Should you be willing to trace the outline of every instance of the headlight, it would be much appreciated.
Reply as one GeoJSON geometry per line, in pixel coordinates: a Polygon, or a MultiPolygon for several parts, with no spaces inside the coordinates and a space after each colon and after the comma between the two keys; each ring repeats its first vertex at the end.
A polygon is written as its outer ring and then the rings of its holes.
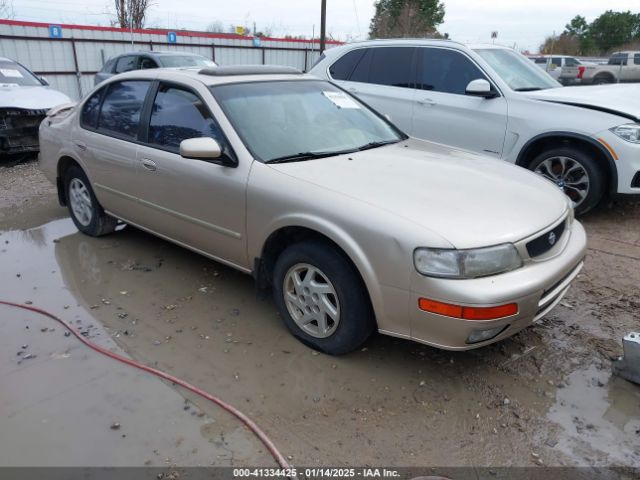
{"type": "Polygon", "coordinates": [[[514,244],[509,243],[485,248],[464,250],[446,249],[417,248],[414,252],[414,264],[417,271],[426,276],[461,279],[466,278],[473,278],[492,275],[516,269],[522,265],[522,261],[514,244]]]}
{"type": "Polygon", "coordinates": [[[640,143],[640,124],[633,123],[629,123],[611,129],[609,130],[619,137],[629,142],[636,143],[640,143]]]}

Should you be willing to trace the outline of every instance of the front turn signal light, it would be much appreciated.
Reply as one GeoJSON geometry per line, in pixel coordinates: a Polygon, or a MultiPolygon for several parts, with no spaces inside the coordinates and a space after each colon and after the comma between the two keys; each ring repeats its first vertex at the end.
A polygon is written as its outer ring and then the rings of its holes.
{"type": "Polygon", "coordinates": [[[475,307],[461,306],[437,301],[424,298],[419,298],[418,305],[420,309],[424,311],[454,318],[469,320],[493,320],[503,318],[514,315],[518,313],[518,307],[517,303],[513,303],[492,307],[475,307]]]}

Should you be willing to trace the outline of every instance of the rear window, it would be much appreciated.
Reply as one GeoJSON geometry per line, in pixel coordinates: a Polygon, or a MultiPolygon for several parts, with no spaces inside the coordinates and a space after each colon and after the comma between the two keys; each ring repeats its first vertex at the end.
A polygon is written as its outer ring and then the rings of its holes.
{"type": "Polygon", "coordinates": [[[151,81],[124,81],[111,84],[106,92],[100,113],[98,127],[99,131],[112,134],[129,139],[137,139],[140,120],[140,113],[151,81]]]}
{"type": "Polygon", "coordinates": [[[116,66],[115,73],[121,73],[129,71],[136,70],[137,68],[137,56],[125,56],[118,58],[116,66]]]}
{"type": "Polygon", "coordinates": [[[42,86],[42,84],[37,77],[28,70],[17,63],[9,61],[0,61],[0,84],[16,84],[20,86],[42,86]]]}

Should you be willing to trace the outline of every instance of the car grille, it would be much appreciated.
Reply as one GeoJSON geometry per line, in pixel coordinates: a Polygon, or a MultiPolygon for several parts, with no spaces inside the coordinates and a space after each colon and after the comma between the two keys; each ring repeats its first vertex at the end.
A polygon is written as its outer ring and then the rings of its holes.
{"type": "Polygon", "coordinates": [[[20,153],[34,151],[38,151],[38,133],[39,125],[46,116],[47,110],[43,109],[0,109],[0,153],[20,153]]]}
{"type": "Polygon", "coordinates": [[[532,240],[526,244],[526,248],[529,255],[532,258],[542,255],[550,250],[559,242],[566,228],[566,220],[565,220],[553,229],[532,240]]]}

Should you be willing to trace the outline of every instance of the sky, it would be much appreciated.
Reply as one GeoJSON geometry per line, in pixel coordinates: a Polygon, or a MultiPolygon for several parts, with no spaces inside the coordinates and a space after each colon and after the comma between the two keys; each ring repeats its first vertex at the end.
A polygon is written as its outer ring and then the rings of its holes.
{"type": "MultiPolygon", "coordinates": [[[[491,31],[498,31],[498,43],[514,46],[520,50],[536,51],[546,36],[562,32],[566,23],[577,14],[583,15],[590,21],[606,10],[640,12],[640,2],[636,0],[445,0],[445,21],[438,30],[447,33],[455,40],[474,43],[490,42],[491,31]]],[[[269,30],[273,36],[318,34],[320,21],[320,0],[179,0],[153,0],[147,26],[161,28],[203,30],[212,22],[219,21],[226,28],[231,25],[256,25],[259,31],[269,30]]],[[[14,19],[52,23],[72,23],[107,25],[113,16],[113,0],[13,0],[14,19]]],[[[341,40],[367,39],[369,23],[374,12],[374,0],[327,0],[327,31],[335,38],[341,40]]]]}

